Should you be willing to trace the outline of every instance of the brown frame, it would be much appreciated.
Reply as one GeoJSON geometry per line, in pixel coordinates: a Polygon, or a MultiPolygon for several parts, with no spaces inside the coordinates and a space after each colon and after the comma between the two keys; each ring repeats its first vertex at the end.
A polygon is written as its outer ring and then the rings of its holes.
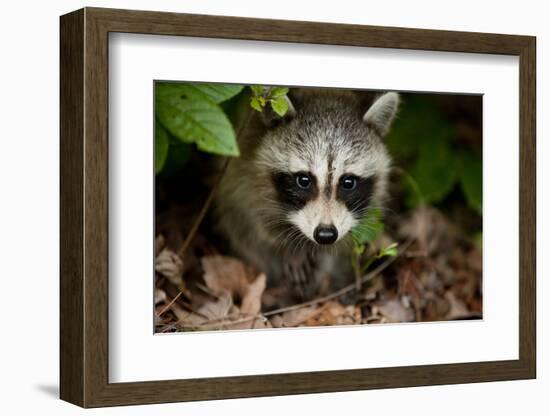
{"type": "Polygon", "coordinates": [[[536,378],[535,288],[535,155],[535,116],[536,96],[535,81],[536,41],[534,37],[522,36],[336,24],[92,8],[84,8],[61,17],[61,62],[61,173],[60,364],[60,395],[63,400],[85,407],[153,403],[384,388],[536,378]],[[108,383],[108,36],[109,32],[120,32],[306,43],[512,55],[519,56],[520,74],[520,213],[519,360],[349,370],[129,383],[108,383]]]}

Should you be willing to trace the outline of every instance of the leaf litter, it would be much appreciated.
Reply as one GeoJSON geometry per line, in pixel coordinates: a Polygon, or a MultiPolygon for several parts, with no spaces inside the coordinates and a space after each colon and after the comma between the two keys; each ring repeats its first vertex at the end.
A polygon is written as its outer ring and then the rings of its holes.
{"type": "Polygon", "coordinates": [[[385,231],[367,251],[374,253],[394,242],[401,244],[408,239],[412,243],[391,264],[361,287],[352,305],[341,296],[300,305],[291,305],[287,287],[267,287],[267,276],[237,258],[223,255],[216,241],[198,232],[184,255],[178,251],[186,232],[184,228],[173,227],[167,235],[159,234],[156,239],[155,323],[157,332],[200,331],[264,328],[291,328],[296,327],[473,319],[482,317],[482,295],[481,290],[482,260],[480,248],[463,236],[442,212],[433,207],[419,206],[408,217],[400,218],[392,232],[385,231]],[[285,298],[289,307],[276,309],[285,298]]]}

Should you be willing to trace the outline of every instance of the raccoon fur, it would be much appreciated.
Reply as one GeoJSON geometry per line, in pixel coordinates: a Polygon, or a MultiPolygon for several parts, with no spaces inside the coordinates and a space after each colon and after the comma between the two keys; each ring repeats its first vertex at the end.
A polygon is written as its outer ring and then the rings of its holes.
{"type": "Polygon", "coordinates": [[[352,277],[350,264],[351,242],[350,230],[363,218],[372,207],[380,207],[385,199],[391,160],[382,139],[389,129],[398,107],[399,95],[394,92],[388,92],[377,96],[369,107],[357,92],[326,89],[293,89],[288,98],[289,110],[283,118],[279,117],[269,108],[255,115],[240,138],[241,157],[231,160],[216,196],[215,211],[217,230],[223,234],[233,252],[267,275],[269,285],[287,284],[296,299],[305,300],[315,297],[323,291],[336,289],[349,282],[352,277]]]}

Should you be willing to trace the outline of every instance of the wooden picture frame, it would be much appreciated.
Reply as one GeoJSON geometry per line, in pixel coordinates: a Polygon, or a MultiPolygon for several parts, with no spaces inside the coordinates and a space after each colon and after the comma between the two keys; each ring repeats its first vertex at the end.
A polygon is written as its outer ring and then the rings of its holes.
{"type": "Polygon", "coordinates": [[[84,8],[61,17],[61,170],[60,367],[61,375],[60,395],[63,400],[85,407],[91,407],[341,391],[536,378],[535,290],[535,213],[535,106],[535,37],[336,24],[91,8],[84,8]],[[515,360],[298,373],[127,383],[109,383],[108,374],[108,35],[115,32],[355,46],[511,55],[519,56],[520,182],[519,359],[515,360]]]}

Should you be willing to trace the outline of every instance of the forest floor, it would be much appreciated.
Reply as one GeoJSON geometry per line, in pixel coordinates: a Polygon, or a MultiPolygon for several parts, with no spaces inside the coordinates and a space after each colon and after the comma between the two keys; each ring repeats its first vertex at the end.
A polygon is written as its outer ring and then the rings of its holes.
{"type": "Polygon", "coordinates": [[[360,286],[352,284],[337,292],[325,294],[308,302],[296,303],[291,300],[286,287],[266,287],[266,276],[236,258],[223,255],[215,241],[199,230],[184,248],[186,228],[182,224],[182,217],[189,222],[191,207],[181,206],[168,210],[157,218],[155,297],[155,331],[164,333],[169,332],[269,328],[437,321],[447,320],[480,319],[482,315],[482,255],[479,246],[463,235],[442,212],[432,207],[421,206],[396,220],[391,233],[383,233],[366,253],[372,255],[380,247],[397,242],[399,250],[397,256],[375,262],[363,278],[360,286]]]}

